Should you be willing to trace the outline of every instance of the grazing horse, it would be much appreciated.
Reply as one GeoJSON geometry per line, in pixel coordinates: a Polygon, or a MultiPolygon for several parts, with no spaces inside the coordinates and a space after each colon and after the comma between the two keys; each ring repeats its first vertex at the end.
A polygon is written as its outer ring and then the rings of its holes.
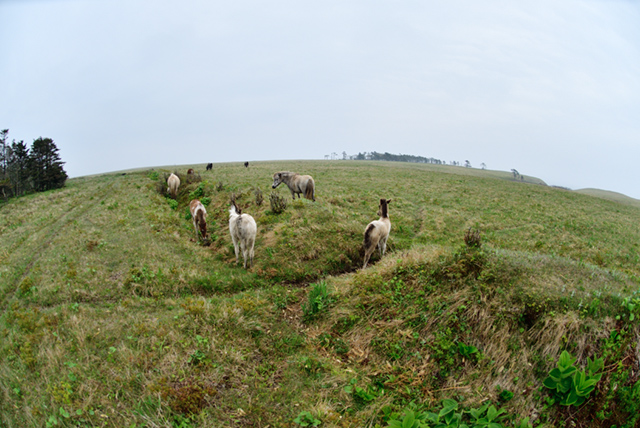
{"type": "Polygon", "coordinates": [[[206,169],[207,171],[212,170],[212,165],[213,167],[212,163],[208,163],[206,167],[206,169]]]}
{"type": "Polygon", "coordinates": [[[273,175],[273,183],[272,188],[274,189],[284,182],[290,189],[293,198],[295,201],[295,195],[298,194],[298,198],[301,198],[300,194],[303,194],[305,198],[315,201],[315,184],[313,178],[308,175],[300,175],[296,173],[285,171],[278,172],[273,175]]]}
{"type": "Polygon", "coordinates": [[[249,164],[248,160],[247,162],[244,163],[245,168],[248,168],[249,164]]]}
{"type": "Polygon", "coordinates": [[[206,210],[204,206],[199,200],[195,199],[190,202],[190,210],[196,235],[196,241],[198,241],[198,232],[204,241],[207,235],[207,229],[206,218],[207,214],[206,210]]]}
{"type": "Polygon", "coordinates": [[[250,268],[252,264],[254,255],[254,247],[257,231],[256,221],[248,214],[243,214],[240,208],[236,205],[235,200],[232,199],[231,203],[229,224],[229,228],[234,247],[237,264],[239,260],[239,248],[242,252],[244,263],[244,268],[247,269],[247,260],[250,268]]]}
{"type": "Polygon", "coordinates": [[[365,268],[376,247],[379,249],[381,257],[384,255],[386,248],[386,244],[391,227],[390,220],[388,216],[388,205],[392,200],[380,199],[378,214],[381,219],[370,222],[365,229],[363,246],[365,251],[363,269],[365,268]]]}
{"type": "Polygon", "coordinates": [[[180,181],[179,177],[175,174],[173,173],[168,177],[167,184],[168,182],[168,187],[167,192],[175,199],[177,195],[178,189],[180,185],[180,181]]]}

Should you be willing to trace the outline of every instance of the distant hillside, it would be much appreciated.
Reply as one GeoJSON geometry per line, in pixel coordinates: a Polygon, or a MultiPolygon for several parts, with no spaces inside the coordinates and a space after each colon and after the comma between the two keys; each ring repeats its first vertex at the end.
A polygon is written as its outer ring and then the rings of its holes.
{"type": "Polygon", "coordinates": [[[598,189],[587,188],[575,190],[575,192],[584,194],[605,199],[621,203],[628,204],[640,207],[640,200],[636,199],[620,193],[598,189]]]}

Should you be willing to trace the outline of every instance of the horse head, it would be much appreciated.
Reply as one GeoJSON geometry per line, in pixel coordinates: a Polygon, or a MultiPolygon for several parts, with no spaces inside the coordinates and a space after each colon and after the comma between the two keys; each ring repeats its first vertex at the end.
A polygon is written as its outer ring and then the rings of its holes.
{"type": "Polygon", "coordinates": [[[207,226],[205,217],[202,211],[198,211],[198,225],[200,232],[201,235],[203,239],[206,239],[207,233],[207,226]]]}
{"type": "Polygon", "coordinates": [[[391,199],[380,199],[379,209],[378,211],[378,215],[382,217],[388,217],[388,203],[389,205],[391,203],[391,199]]]}
{"type": "Polygon", "coordinates": [[[274,179],[272,186],[273,189],[277,188],[282,182],[282,173],[278,172],[273,175],[273,181],[274,179]]]}

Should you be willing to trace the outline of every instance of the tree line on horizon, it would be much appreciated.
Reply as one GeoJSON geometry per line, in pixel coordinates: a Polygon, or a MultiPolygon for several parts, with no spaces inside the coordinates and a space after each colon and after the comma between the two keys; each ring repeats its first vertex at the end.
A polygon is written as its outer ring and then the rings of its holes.
{"type": "Polygon", "coordinates": [[[22,141],[13,140],[11,144],[7,142],[9,129],[0,130],[0,196],[5,200],[11,197],[20,196],[30,193],[43,191],[63,187],[68,177],[63,167],[64,163],[60,157],[58,148],[51,138],[41,138],[35,139],[30,148],[22,141]]]}
{"type": "MultiPolygon", "coordinates": [[[[447,162],[436,158],[403,154],[392,154],[387,152],[381,153],[375,151],[371,152],[366,152],[362,153],[360,152],[356,155],[352,155],[350,156],[343,152],[343,160],[366,160],[389,161],[432,164],[441,165],[461,166],[461,162],[455,161],[447,162]]],[[[472,167],[469,160],[465,160],[464,166],[468,168],[472,167]]],[[[483,170],[487,168],[485,163],[481,163],[480,165],[483,170]]],[[[334,153],[332,155],[332,159],[336,159],[338,154],[334,153]],[[337,155],[334,158],[333,155],[337,155]]],[[[329,156],[324,156],[326,160],[329,156]]]]}
{"type": "Polygon", "coordinates": [[[369,160],[390,161],[434,164],[441,165],[446,165],[446,161],[434,158],[428,158],[423,156],[419,156],[403,154],[392,154],[387,152],[381,153],[375,151],[371,152],[359,153],[351,158],[355,160],[369,160]]]}

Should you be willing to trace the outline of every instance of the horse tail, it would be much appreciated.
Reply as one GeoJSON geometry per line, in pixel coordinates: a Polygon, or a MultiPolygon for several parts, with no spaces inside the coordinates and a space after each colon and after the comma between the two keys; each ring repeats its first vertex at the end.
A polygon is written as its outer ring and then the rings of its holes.
{"type": "Polygon", "coordinates": [[[311,200],[315,201],[314,194],[314,187],[315,187],[313,179],[309,179],[306,184],[305,193],[305,198],[311,200]]]}
{"type": "Polygon", "coordinates": [[[365,251],[372,245],[371,236],[375,227],[374,223],[370,223],[367,227],[365,231],[364,238],[364,243],[365,251]]]}
{"type": "Polygon", "coordinates": [[[240,238],[242,240],[244,239],[244,235],[245,235],[243,231],[244,221],[242,220],[244,220],[242,215],[238,215],[238,217],[236,219],[236,226],[237,234],[240,238]]]}

